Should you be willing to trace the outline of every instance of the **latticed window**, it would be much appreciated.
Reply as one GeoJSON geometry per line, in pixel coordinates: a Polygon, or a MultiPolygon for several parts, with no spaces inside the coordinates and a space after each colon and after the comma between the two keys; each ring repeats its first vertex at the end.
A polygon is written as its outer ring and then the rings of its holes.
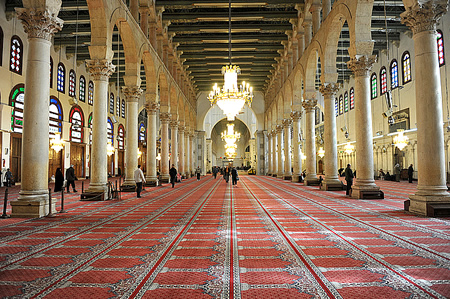
{"type": "Polygon", "coordinates": [[[83,136],[84,118],[83,113],[80,107],[78,106],[74,106],[71,110],[69,116],[69,122],[71,123],[70,132],[70,139],[72,142],[81,143],[83,142],[83,136]]]}
{"type": "Polygon", "coordinates": [[[348,92],[346,91],[344,94],[344,112],[348,112],[349,108],[348,96],[348,92]]]}
{"type": "Polygon", "coordinates": [[[69,96],[71,97],[75,97],[76,83],[76,75],[74,70],[72,68],[69,72],[69,96]]]}
{"type": "Polygon", "coordinates": [[[108,143],[111,142],[111,144],[114,144],[113,139],[114,141],[114,136],[113,131],[114,133],[114,126],[112,121],[108,116],[107,123],[107,135],[108,143]]]}
{"type": "Polygon", "coordinates": [[[396,59],[392,60],[390,67],[391,84],[391,88],[394,89],[398,87],[399,86],[398,77],[398,64],[396,60],[394,60],[396,59]]]}
{"type": "Polygon", "coordinates": [[[89,143],[91,146],[92,142],[92,128],[93,116],[92,112],[91,112],[88,119],[88,128],[90,129],[89,132],[90,132],[89,135],[89,143]]]}
{"type": "Polygon", "coordinates": [[[92,81],[89,81],[88,86],[88,103],[89,105],[93,105],[93,99],[94,89],[94,85],[92,81]]]}
{"type": "Polygon", "coordinates": [[[57,90],[60,92],[65,93],[65,68],[64,64],[60,63],[58,65],[57,82],[57,90]]]}
{"type": "Polygon", "coordinates": [[[122,124],[119,124],[118,129],[118,149],[120,150],[124,150],[124,128],[122,124]]]}
{"type": "Polygon", "coordinates": [[[86,92],[86,81],[84,76],[80,76],[79,87],[79,99],[80,101],[85,102],[86,92]]]}
{"type": "Polygon", "coordinates": [[[320,107],[315,107],[315,125],[321,124],[320,123],[321,116],[321,112],[319,108],[320,107]]]}
{"type": "Polygon", "coordinates": [[[386,68],[384,67],[382,67],[380,71],[380,80],[381,82],[380,87],[381,95],[385,94],[387,91],[387,75],[386,68]]]}
{"type": "Polygon", "coordinates": [[[62,119],[63,121],[62,109],[61,105],[59,101],[56,97],[52,96],[50,97],[49,116],[49,135],[50,139],[55,137],[55,133],[61,133],[62,131],[62,119]]]}
{"type": "Polygon", "coordinates": [[[121,102],[119,96],[117,96],[116,107],[116,113],[117,117],[120,117],[120,104],[121,102]]]}
{"type": "Polygon", "coordinates": [[[122,118],[125,118],[125,101],[126,100],[122,99],[121,106],[121,114],[122,118]]]}
{"type": "Polygon", "coordinates": [[[410,82],[412,80],[411,75],[411,61],[409,52],[405,52],[402,57],[402,70],[403,80],[403,84],[410,82]]]}
{"type": "Polygon", "coordinates": [[[22,133],[23,129],[23,120],[24,98],[24,84],[17,84],[13,89],[10,94],[9,104],[13,107],[13,109],[11,117],[11,131],[18,133],[22,133]]]}
{"type": "Polygon", "coordinates": [[[343,114],[343,99],[342,94],[339,98],[339,115],[343,114]]]}
{"type": "Polygon", "coordinates": [[[438,52],[439,66],[443,66],[445,64],[444,49],[444,44],[443,35],[441,30],[437,30],[437,44],[438,52]]]}
{"type": "Polygon", "coordinates": [[[350,110],[354,109],[355,105],[354,104],[354,89],[353,86],[350,90],[350,110]]]}
{"type": "Polygon", "coordinates": [[[140,122],[139,127],[139,142],[141,143],[145,142],[146,138],[145,139],[146,135],[145,137],[146,130],[144,122],[140,122]]]}
{"type": "Polygon", "coordinates": [[[336,118],[339,114],[338,107],[338,100],[336,97],[335,102],[335,112],[336,118]]]}
{"type": "Polygon", "coordinates": [[[377,76],[374,72],[371,76],[371,98],[372,100],[376,98],[377,96],[377,76]]]}
{"type": "Polygon", "coordinates": [[[50,88],[53,88],[53,60],[51,56],[50,57],[50,88]]]}
{"type": "Polygon", "coordinates": [[[112,93],[110,93],[110,97],[109,112],[112,114],[114,114],[114,94],[112,93]]]}
{"type": "Polygon", "coordinates": [[[14,35],[11,39],[10,58],[10,71],[21,75],[22,73],[23,65],[22,67],[23,57],[23,44],[21,40],[18,36],[14,35]]]}

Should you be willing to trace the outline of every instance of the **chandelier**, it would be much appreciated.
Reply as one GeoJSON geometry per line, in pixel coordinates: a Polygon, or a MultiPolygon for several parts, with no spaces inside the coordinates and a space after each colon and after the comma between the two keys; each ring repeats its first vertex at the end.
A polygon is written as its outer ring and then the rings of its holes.
{"type": "Polygon", "coordinates": [[[351,143],[350,145],[350,142],[346,142],[348,143],[344,146],[344,152],[348,154],[349,155],[354,151],[354,147],[351,143]]]}
{"type": "Polygon", "coordinates": [[[138,159],[141,158],[142,154],[142,152],[139,148],[137,153],[138,159]]]}
{"type": "Polygon", "coordinates": [[[221,90],[215,82],[213,89],[208,96],[208,100],[213,104],[217,104],[227,117],[228,121],[233,121],[235,117],[242,109],[246,102],[250,107],[253,97],[253,89],[249,84],[244,81],[238,87],[237,77],[241,72],[240,67],[232,64],[231,57],[231,0],[229,2],[229,35],[228,48],[230,64],[222,67],[222,73],[224,76],[224,84],[221,90]]]}
{"type": "Polygon", "coordinates": [[[236,151],[237,147],[236,143],[240,138],[240,133],[236,132],[234,132],[234,124],[227,124],[227,130],[221,133],[221,137],[225,142],[225,156],[229,159],[234,159],[237,155],[236,151]]]}
{"type": "Polygon", "coordinates": [[[398,130],[398,135],[393,138],[394,144],[399,150],[403,150],[408,144],[409,137],[403,135],[403,130],[398,130]]]}
{"type": "Polygon", "coordinates": [[[63,142],[60,137],[61,133],[60,132],[56,132],[54,136],[55,137],[51,139],[50,144],[52,149],[56,151],[55,152],[59,153],[64,147],[63,142]]]}
{"type": "Polygon", "coordinates": [[[226,145],[225,156],[229,159],[234,159],[236,157],[237,153],[236,154],[237,145],[235,144],[228,144],[226,145]]]}
{"type": "Polygon", "coordinates": [[[110,140],[107,145],[107,155],[110,156],[114,154],[115,150],[113,146],[112,147],[112,143],[110,140]]]}
{"type": "Polygon", "coordinates": [[[325,149],[324,151],[323,147],[320,147],[318,152],[318,156],[321,158],[323,158],[325,154],[325,149]]]}

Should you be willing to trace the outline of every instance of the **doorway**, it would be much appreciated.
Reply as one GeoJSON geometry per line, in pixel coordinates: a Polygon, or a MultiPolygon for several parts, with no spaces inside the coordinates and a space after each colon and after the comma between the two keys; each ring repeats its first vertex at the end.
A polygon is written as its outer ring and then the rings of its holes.
{"type": "Polygon", "coordinates": [[[84,156],[85,150],[84,145],[79,144],[71,143],[71,164],[75,165],[73,166],[75,173],[76,177],[81,178],[79,177],[84,177],[84,156]]]}

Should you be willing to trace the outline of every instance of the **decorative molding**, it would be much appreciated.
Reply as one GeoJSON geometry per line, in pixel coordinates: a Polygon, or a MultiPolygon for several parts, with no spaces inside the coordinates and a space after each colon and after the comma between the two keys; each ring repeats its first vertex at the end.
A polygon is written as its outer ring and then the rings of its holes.
{"type": "Polygon", "coordinates": [[[45,40],[50,41],[56,32],[61,30],[63,26],[64,21],[53,14],[47,9],[15,8],[18,17],[21,21],[24,27],[24,31],[28,34],[28,38],[40,38],[45,40]]]}
{"type": "Polygon", "coordinates": [[[352,70],[356,77],[366,77],[370,76],[373,64],[377,61],[377,57],[375,55],[369,56],[364,55],[357,58],[355,57],[351,57],[349,62],[348,60],[347,64],[348,68],[352,70]]]}
{"type": "Polygon", "coordinates": [[[166,112],[162,112],[164,113],[160,113],[160,119],[161,123],[165,124],[169,124],[169,123],[171,119],[171,114],[166,112]]]}
{"type": "Polygon", "coordinates": [[[294,122],[295,120],[295,122],[300,120],[302,116],[302,112],[300,111],[292,111],[290,115],[293,120],[294,122]]]}
{"type": "Polygon", "coordinates": [[[284,119],[282,122],[282,124],[284,128],[288,128],[292,127],[293,122],[292,119],[284,119]]]}
{"type": "Polygon", "coordinates": [[[448,0],[433,0],[425,2],[420,2],[412,7],[407,8],[407,10],[400,14],[401,22],[407,26],[412,30],[413,34],[419,33],[425,31],[436,31],[436,25],[439,21],[442,15],[446,13],[448,9],[448,0]]]}
{"type": "Polygon", "coordinates": [[[137,103],[139,100],[143,92],[143,90],[138,86],[124,86],[122,87],[122,91],[128,104],[133,102],[137,103]]]}
{"type": "Polygon", "coordinates": [[[111,61],[105,59],[99,60],[101,59],[96,59],[94,60],[86,60],[85,65],[89,72],[92,76],[94,81],[108,81],[110,76],[114,73],[116,67],[113,65],[111,61]]]}
{"type": "Polygon", "coordinates": [[[156,115],[160,107],[161,106],[157,103],[147,103],[145,107],[147,111],[147,113],[152,115],[156,115]]]}
{"type": "Polygon", "coordinates": [[[323,98],[331,97],[331,96],[336,94],[339,89],[339,84],[335,83],[324,83],[326,84],[322,84],[319,88],[319,92],[325,97],[323,98]]]}
{"type": "Polygon", "coordinates": [[[303,101],[302,105],[306,112],[307,113],[315,112],[314,111],[314,110],[317,105],[318,100],[316,99],[309,99],[311,100],[307,100],[303,101]]]}

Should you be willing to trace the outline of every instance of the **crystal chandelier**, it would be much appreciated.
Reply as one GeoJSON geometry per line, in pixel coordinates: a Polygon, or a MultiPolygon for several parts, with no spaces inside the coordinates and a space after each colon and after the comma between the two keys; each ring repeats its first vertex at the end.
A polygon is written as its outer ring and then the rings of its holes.
{"type": "Polygon", "coordinates": [[[110,156],[114,154],[115,150],[113,146],[112,147],[112,142],[109,141],[107,145],[107,155],[110,156]]]}
{"type": "Polygon", "coordinates": [[[208,100],[213,104],[217,104],[227,117],[228,121],[233,121],[235,117],[242,109],[246,102],[250,107],[253,97],[253,89],[249,84],[243,81],[242,85],[238,86],[237,81],[237,77],[241,72],[239,66],[232,64],[231,57],[231,0],[229,2],[229,35],[228,48],[230,64],[222,67],[222,73],[224,76],[224,84],[221,90],[216,83],[213,87],[213,89],[208,96],[208,100]]]}
{"type": "Polygon", "coordinates": [[[61,133],[60,132],[56,132],[58,133],[55,133],[54,138],[52,138],[50,142],[51,148],[57,152],[57,153],[62,150],[64,146],[63,147],[63,142],[60,137],[61,133]]]}
{"type": "Polygon", "coordinates": [[[394,144],[399,150],[403,150],[408,144],[409,137],[403,135],[403,130],[398,130],[398,135],[393,138],[394,144]]]}
{"type": "Polygon", "coordinates": [[[354,151],[354,147],[351,143],[350,145],[350,142],[346,142],[348,143],[344,146],[344,152],[348,154],[349,155],[354,151]]]}
{"type": "Polygon", "coordinates": [[[321,158],[323,158],[325,154],[325,149],[324,151],[323,147],[320,147],[318,152],[318,156],[321,158]]]}
{"type": "Polygon", "coordinates": [[[225,156],[229,159],[234,159],[237,155],[236,151],[237,147],[236,143],[240,138],[240,133],[236,132],[234,132],[234,124],[227,124],[227,130],[223,132],[222,131],[221,137],[225,142],[225,156]]]}

